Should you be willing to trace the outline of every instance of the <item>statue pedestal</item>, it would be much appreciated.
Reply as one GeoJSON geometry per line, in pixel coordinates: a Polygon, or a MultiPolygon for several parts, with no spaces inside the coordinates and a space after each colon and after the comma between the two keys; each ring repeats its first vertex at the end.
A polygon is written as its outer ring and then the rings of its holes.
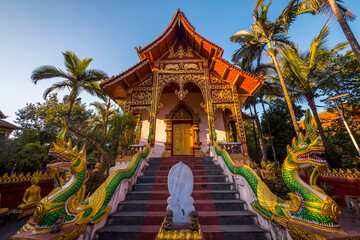
{"type": "Polygon", "coordinates": [[[156,239],[160,240],[171,239],[203,239],[201,229],[198,220],[198,215],[193,205],[194,201],[191,196],[194,182],[191,169],[186,165],[180,162],[170,169],[168,176],[168,189],[171,196],[167,199],[168,204],[165,218],[158,235],[156,239]]]}

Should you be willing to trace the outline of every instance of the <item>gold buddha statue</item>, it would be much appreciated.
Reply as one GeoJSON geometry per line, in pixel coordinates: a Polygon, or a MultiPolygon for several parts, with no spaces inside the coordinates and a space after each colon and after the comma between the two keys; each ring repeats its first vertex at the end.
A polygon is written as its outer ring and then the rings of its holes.
{"type": "Polygon", "coordinates": [[[9,211],[9,209],[7,208],[1,208],[1,193],[0,196],[0,216],[2,216],[8,213],[9,211]]]}
{"type": "Polygon", "coordinates": [[[41,189],[37,184],[39,180],[39,178],[38,177],[34,177],[30,180],[32,185],[28,188],[26,189],[22,199],[24,201],[16,208],[21,211],[19,217],[19,219],[25,216],[32,214],[34,211],[36,206],[41,199],[41,189]]]}

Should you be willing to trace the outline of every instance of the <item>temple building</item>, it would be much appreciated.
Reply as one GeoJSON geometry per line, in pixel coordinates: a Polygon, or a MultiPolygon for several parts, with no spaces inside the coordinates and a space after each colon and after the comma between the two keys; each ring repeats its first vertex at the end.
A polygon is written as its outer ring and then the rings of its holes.
{"type": "Polygon", "coordinates": [[[208,148],[208,143],[212,137],[211,129],[215,128],[218,141],[239,145],[244,158],[248,158],[248,153],[241,109],[246,100],[256,92],[263,84],[263,79],[237,68],[222,58],[223,49],[198,34],[180,10],[178,10],[163,33],[151,43],[144,47],[136,48],[140,61],[134,66],[117,76],[110,79],[104,79],[101,84],[101,88],[115,101],[119,104],[125,113],[142,115],[139,124],[137,144],[145,144],[151,128],[152,157],[185,155],[204,156],[208,148]]]}
{"type": "Polygon", "coordinates": [[[0,137],[3,136],[9,136],[12,132],[14,130],[19,130],[20,128],[4,120],[7,117],[0,111],[0,137]]]}

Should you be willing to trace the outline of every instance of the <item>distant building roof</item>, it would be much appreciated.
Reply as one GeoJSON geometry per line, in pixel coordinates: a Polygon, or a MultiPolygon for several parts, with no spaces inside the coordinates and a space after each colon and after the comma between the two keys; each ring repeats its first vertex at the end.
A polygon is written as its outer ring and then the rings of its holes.
{"type": "Polygon", "coordinates": [[[4,120],[0,119],[0,129],[5,128],[16,130],[21,129],[15,125],[8,122],[4,120]]]}
{"type": "MultiPolygon", "coordinates": [[[[339,112],[335,110],[333,111],[332,111],[325,110],[318,113],[323,128],[327,128],[327,127],[331,126],[333,120],[340,118],[339,112]]],[[[304,120],[306,119],[303,119],[299,121],[299,127],[305,129],[304,124],[304,120]]],[[[356,116],[357,121],[359,121],[360,120],[360,116],[356,116]]],[[[312,122],[316,121],[315,120],[315,118],[312,118],[312,122]]]]}
{"type": "Polygon", "coordinates": [[[2,112],[0,109],[0,119],[3,119],[7,117],[2,113],[2,112]]]}
{"type": "Polygon", "coordinates": [[[12,130],[16,130],[21,129],[15,125],[4,120],[2,120],[6,118],[6,117],[0,109],[0,130],[5,130],[7,132],[11,132],[12,130]]]}

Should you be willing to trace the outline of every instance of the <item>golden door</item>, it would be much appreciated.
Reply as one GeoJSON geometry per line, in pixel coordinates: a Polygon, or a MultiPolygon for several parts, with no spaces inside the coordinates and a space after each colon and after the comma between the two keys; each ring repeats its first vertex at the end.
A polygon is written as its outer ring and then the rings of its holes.
{"type": "Polygon", "coordinates": [[[192,124],[188,123],[185,123],[181,124],[174,124],[173,127],[173,155],[193,155],[193,133],[192,124]]]}

